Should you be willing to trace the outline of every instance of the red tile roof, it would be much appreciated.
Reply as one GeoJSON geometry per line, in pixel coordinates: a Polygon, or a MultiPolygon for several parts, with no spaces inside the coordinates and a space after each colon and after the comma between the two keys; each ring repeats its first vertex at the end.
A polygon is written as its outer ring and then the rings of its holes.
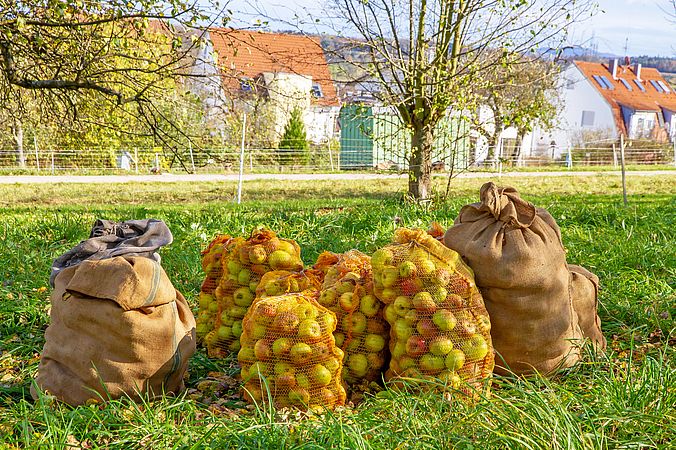
{"type": "Polygon", "coordinates": [[[218,28],[209,29],[214,48],[218,55],[218,60],[224,75],[226,88],[240,89],[238,78],[244,77],[253,79],[265,72],[283,72],[312,77],[313,82],[320,85],[323,97],[311,99],[313,104],[323,106],[339,106],[335,87],[331,77],[325,55],[318,39],[302,35],[218,28]]]}
{"type": "Polygon", "coordinates": [[[621,110],[621,105],[636,110],[661,112],[662,107],[676,112],[676,94],[656,68],[642,68],[640,72],[641,84],[646,92],[641,91],[635,83],[636,76],[633,66],[618,65],[616,76],[614,80],[608,64],[579,61],[573,62],[610,105],[619,131],[626,135],[626,129],[621,110]],[[605,76],[614,89],[603,89],[594,78],[594,75],[605,76]],[[670,93],[659,93],[649,81],[657,81],[661,81],[670,89],[670,93]],[[626,80],[632,88],[631,92],[625,87],[620,78],[626,80]]]}

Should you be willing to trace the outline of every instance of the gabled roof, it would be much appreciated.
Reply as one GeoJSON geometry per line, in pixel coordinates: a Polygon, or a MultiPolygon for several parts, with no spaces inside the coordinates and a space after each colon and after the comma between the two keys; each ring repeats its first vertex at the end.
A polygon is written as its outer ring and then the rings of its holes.
{"type": "Polygon", "coordinates": [[[621,110],[621,106],[637,111],[653,111],[661,114],[662,109],[676,110],[676,94],[656,68],[641,68],[639,83],[643,86],[644,92],[636,84],[637,77],[633,66],[618,65],[615,79],[613,79],[612,72],[608,64],[582,61],[574,61],[574,63],[582,73],[610,105],[619,131],[626,135],[626,129],[621,110]],[[668,87],[670,92],[666,93],[657,91],[650,81],[660,81],[668,87]],[[603,89],[594,77],[604,76],[613,89],[603,89]],[[631,86],[632,90],[627,89],[621,79],[623,79],[631,86]]]}
{"type": "Polygon", "coordinates": [[[283,72],[312,77],[312,82],[320,85],[323,96],[312,100],[313,104],[323,106],[339,106],[336,91],[323,50],[318,39],[302,35],[218,28],[209,29],[214,48],[218,55],[218,61],[223,73],[226,87],[239,89],[239,78],[255,78],[266,72],[283,72]]]}

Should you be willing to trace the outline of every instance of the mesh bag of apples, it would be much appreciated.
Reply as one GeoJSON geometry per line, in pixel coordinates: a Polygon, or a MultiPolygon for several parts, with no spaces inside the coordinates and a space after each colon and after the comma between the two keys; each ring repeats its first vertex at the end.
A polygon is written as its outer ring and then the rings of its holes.
{"type": "Polygon", "coordinates": [[[383,317],[381,303],[373,294],[373,280],[370,257],[356,250],[352,250],[337,256],[337,260],[327,271],[318,302],[336,314],[337,326],[334,334],[336,343],[345,353],[343,372],[343,380],[350,386],[381,379],[381,373],[387,357],[387,343],[389,339],[389,326],[383,317]]]}
{"type": "Polygon", "coordinates": [[[478,394],[491,374],[494,366],[494,356],[490,334],[490,321],[481,296],[475,285],[472,272],[462,261],[457,253],[447,248],[432,236],[424,231],[401,228],[395,232],[394,243],[375,252],[372,257],[375,295],[385,303],[384,317],[391,326],[389,347],[392,361],[384,377],[388,380],[441,380],[443,386],[460,390],[469,395],[478,394]]]}
{"type": "Polygon", "coordinates": [[[244,327],[238,359],[241,369],[244,397],[250,402],[270,402],[277,408],[291,406],[314,409],[329,409],[345,404],[346,394],[341,378],[343,352],[336,346],[333,334],[336,326],[336,319],[333,313],[322,306],[307,292],[299,294],[288,294],[257,299],[244,318],[244,327]]]}
{"type": "Polygon", "coordinates": [[[204,340],[210,357],[223,358],[230,354],[236,354],[240,348],[240,337],[242,333],[242,320],[254,300],[257,287],[263,275],[274,270],[298,271],[304,267],[300,257],[300,248],[295,241],[278,238],[274,232],[266,228],[261,227],[255,229],[247,240],[240,238],[230,241],[234,244],[228,246],[221,259],[222,275],[214,294],[218,307],[212,330],[206,336],[204,340]]]}
{"type": "Polygon", "coordinates": [[[323,274],[315,269],[308,269],[297,272],[285,271],[274,271],[265,273],[260,281],[256,290],[256,299],[292,293],[298,293],[306,291],[310,291],[310,295],[317,295],[321,285],[323,274]]]}

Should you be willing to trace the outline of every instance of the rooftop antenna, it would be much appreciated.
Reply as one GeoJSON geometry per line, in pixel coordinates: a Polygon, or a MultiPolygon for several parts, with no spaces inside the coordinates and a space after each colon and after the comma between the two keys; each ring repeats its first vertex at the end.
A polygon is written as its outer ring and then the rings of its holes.
{"type": "Polygon", "coordinates": [[[628,37],[626,37],[625,39],[624,54],[626,58],[628,55],[628,37]]]}

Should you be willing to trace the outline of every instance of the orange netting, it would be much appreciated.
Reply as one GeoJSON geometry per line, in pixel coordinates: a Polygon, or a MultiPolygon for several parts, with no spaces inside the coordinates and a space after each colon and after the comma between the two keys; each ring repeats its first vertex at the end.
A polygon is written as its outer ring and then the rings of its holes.
{"type": "Polygon", "coordinates": [[[374,381],[380,379],[383,367],[387,359],[389,335],[389,326],[383,317],[383,306],[373,293],[373,277],[370,257],[356,250],[352,250],[337,256],[337,260],[327,271],[318,302],[336,314],[337,322],[335,335],[336,343],[345,353],[343,379],[350,387],[365,381],[374,381]]]}
{"type": "Polygon", "coordinates": [[[284,271],[274,271],[264,274],[256,290],[256,299],[292,293],[298,293],[308,290],[312,291],[312,295],[316,295],[321,286],[321,279],[323,279],[323,273],[315,269],[307,269],[298,272],[284,271]]]}
{"type": "Polygon", "coordinates": [[[222,257],[222,276],[214,294],[218,304],[218,314],[215,318],[212,332],[205,338],[209,356],[221,358],[240,350],[240,337],[242,333],[242,320],[254,300],[259,283],[263,275],[275,270],[298,271],[304,267],[300,258],[300,249],[295,241],[278,238],[274,232],[266,228],[260,227],[255,229],[247,241],[241,238],[233,239],[222,257]]]}
{"type": "Polygon", "coordinates": [[[490,321],[480,293],[476,287],[471,269],[464,264],[457,253],[447,248],[425,231],[400,228],[395,233],[394,243],[375,252],[372,257],[375,295],[386,304],[384,316],[390,326],[390,346],[391,360],[389,369],[385,375],[387,380],[410,379],[439,380],[446,385],[469,394],[478,392],[490,377],[494,366],[494,355],[490,333],[490,321]]]}
{"type": "Polygon", "coordinates": [[[307,292],[261,298],[252,306],[243,321],[244,331],[241,337],[241,347],[238,356],[244,386],[243,393],[248,402],[272,402],[276,407],[321,408],[329,409],[345,404],[346,394],[341,378],[343,353],[336,345],[333,335],[336,325],[335,315],[321,305],[307,292]]]}
{"type": "Polygon", "coordinates": [[[214,323],[218,313],[218,304],[214,296],[214,292],[222,275],[221,259],[228,245],[232,239],[229,235],[219,235],[201,252],[202,258],[201,262],[203,271],[206,275],[201,287],[199,298],[199,309],[196,320],[196,332],[198,340],[202,341],[209,332],[214,329],[214,323]]]}

